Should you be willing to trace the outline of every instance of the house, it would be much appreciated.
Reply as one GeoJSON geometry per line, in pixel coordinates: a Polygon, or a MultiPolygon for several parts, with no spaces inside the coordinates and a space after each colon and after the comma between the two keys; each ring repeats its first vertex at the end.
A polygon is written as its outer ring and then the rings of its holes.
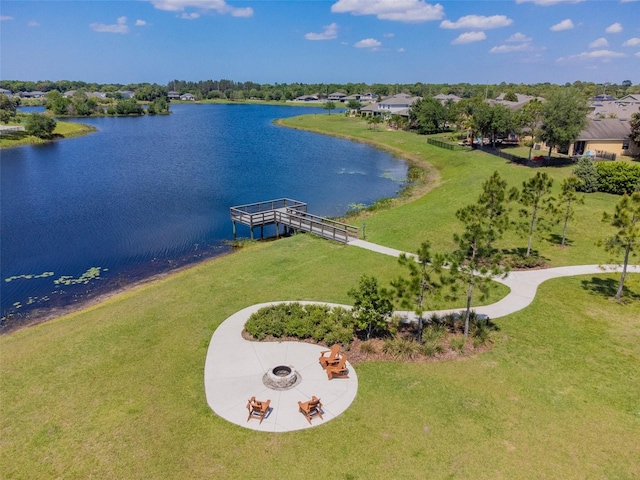
{"type": "Polygon", "coordinates": [[[587,115],[591,118],[596,119],[603,119],[608,118],[629,121],[633,114],[640,112],[640,101],[633,103],[630,101],[624,102],[618,101],[612,102],[606,102],[594,104],[591,105],[591,112],[587,115]]]}
{"type": "Polygon", "coordinates": [[[635,155],[640,154],[640,145],[635,144],[630,138],[631,129],[629,121],[612,118],[605,119],[591,119],[586,127],[579,135],[577,139],[570,148],[569,154],[574,155],[603,156],[604,153],[617,155],[635,155]]]}
{"type": "Polygon", "coordinates": [[[196,98],[193,94],[189,93],[184,93],[186,94],[180,95],[179,99],[182,101],[195,101],[196,99],[196,98]]]}
{"type": "Polygon", "coordinates": [[[11,96],[12,94],[13,93],[9,90],[0,88],[0,94],[3,94],[7,96],[11,96]]]}
{"type": "Polygon", "coordinates": [[[347,95],[341,92],[334,92],[328,96],[328,101],[336,101],[343,102],[345,98],[347,95]]]}
{"type": "Polygon", "coordinates": [[[62,94],[64,98],[71,98],[75,95],[76,91],[77,90],[68,90],[62,94]]]}
{"type": "Polygon", "coordinates": [[[359,101],[364,102],[372,102],[377,101],[378,97],[377,94],[370,92],[366,92],[368,93],[361,94],[359,100],[359,101]]]}
{"type": "Polygon", "coordinates": [[[23,92],[19,95],[24,98],[44,98],[45,94],[45,92],[39,91],[33,91],[29,92],[23,92]]]}
{"type": "Polygon", "coordinates": [[[106,95],[106,93],[102,92],[91,92],[86,95],[90,98],[104,99],[107,98],[106,95]]]}
{"type": "Polygon", "coordinates": [[[387,97],[378,102],[378,110],[384,115],[389,115],[396,114],[408,117],[408,112],[411,106],[417,101],[422,99],[422,97],[414,96],[403,93],[387,97]]]}
{"type": "Polygon", "coordinates": [[[299,102],[310,102],[315,101],[316,103],[319,99],[317,95],[303,95],[294,99],[294,101],[299,102]]]}
{"type": "Polygon", "coordinates": [[[445,94],[441,93],[436,95],[433,98],[440,101],[443,105],[447,104],[450,100],[454,103],[458,103],[461,99],[461,97],[459,97],[453,94],[445,94]]]}
{"type": "Polygon", "coordinates": [[[129,90],[124,90],[126,91],[120,91],[116,92],[118,93],[123,97],[121,98],[128,99],[133,98],[135,94],[134,92],[129,90]]]}
{"type": "Polygon", "coordinates": [[[169,91],[168,94],[168,99],[171,100],[178,100],[180,99],[180,95],[178,92],[174,91],[169,91]]]}

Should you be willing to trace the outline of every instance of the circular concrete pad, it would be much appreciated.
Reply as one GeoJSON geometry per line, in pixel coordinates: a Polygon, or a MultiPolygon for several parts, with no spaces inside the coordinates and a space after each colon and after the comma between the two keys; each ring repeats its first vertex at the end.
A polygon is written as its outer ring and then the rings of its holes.
{"type": "MultiPolygon", "coordinates": [[[[347,361],[349,378],[335,378],[329,381],[318,361],[320,354],[327,347],[301,342],[254,342],[243,339],[241,334],[244,326],[251,314],[266,306],[284,302],[272,302],[248,307],[236,313],[224,321],[215,331],[210,343],[205,364],[205,389],[207,402],[216,414],[233,423],[250,429],[271,432],[284,432],[319,426],[338,416],[348,408],[356,396],[358,384],[356,372],[347,361]],[[263,374],[278,365],[291,365],[300,373],[302,380],[291,389],[279,391],[267,388],[262,381],[263,374]],[[313,418],[311,425],[298,410],[298,401],[307,402],[314,395],[320,399],[323,405],[323,419],[313,418]],[[271,410],[261,423],[256,419],[248,420],[247,401],[253,396],[262,401],[271,400],[271,410]]],[[[326,304],[330,306],[350,307],[340,305],[326,304]]],[[[313,302],[297,302],[307,304],[313,302]]]]}

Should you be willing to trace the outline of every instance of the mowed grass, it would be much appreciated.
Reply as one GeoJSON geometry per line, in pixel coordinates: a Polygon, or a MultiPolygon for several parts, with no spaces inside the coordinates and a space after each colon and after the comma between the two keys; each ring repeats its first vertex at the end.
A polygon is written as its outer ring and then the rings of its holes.
{"type": "MultiPolygon", "coordinates": [[[[463,479],[596,478],[634,479],[640,476],[640,275],[629,274],[625,305],[613,302],[618,275],[607,274],[558,279],[542,284],[531,307],[496,321],[499,327],[494,347],[489,352],[455,361],[419,364],[372,362],[358,365],[359,390],[355,402],[343,415],[317,428],[281,434],[267,434],[241,428],[217,417],[209,408],[204,395],[203,370],[208,343],[217,326],[231,314],[253,303],[278,300],[313,300],[349,303],[348,291],[362,273],[375,275],[384,286],[401,271],[393,258],[303,235],[272,242],[260,243],[120,295],[87,310],[0,337],[0,478],[37,478],[316,478],[459,478],[463,479]]],[[[388,237],[396,245],[413,251],[432,227],[443,234],[456,228],[432,222],[422,226],[423,217],[436,218],[437,208],[452,208],[443,203],[434,207],[422,197],[406,205],[367,217],[367,232],[388,237]],[[404,239],[398,230],[405,221],[414,236],[404,239]]],[[[483,162],[477,159],[465,171],[463,158],[441,156],[438,149],[432,153],[440,164],[439,185],[427,198],[451,183],[474,188],[473,180],[459,178],[483,162]]],[[[452,190],[451,204],[472,195],[452,190]]],[[[616,198],[602,195],[600,207],[610,208],[616,198]]],[[[589,254],[576,239],[573,249],[589,254]]],[[[597,263],[586,257],[576,263],[597,263]]],[[[490,302],[505,294],[501,289],[490,302]]]]}
{"type": "MultiPolygon", "coordinates": [[[[53,133],[54,140],[58,140],[64,138],[70,138],[87,134],[96,131],[95,127],[75,122],[68,122],[57,120],[55,129],[53,133]]],[[[32,135],[28,135],[24,132],[9,133],[11,134],[0,135],[0,149],[25,145],[40,144],[51,142],[52,139],[41,139],[32,135]]]]}
{"type": "MultiPolygon", "coordinates": [[[[385,129],[371,130],[363,119],[332,115],[307,115],[282,120],[284,125],[348,137],[381,146],[401,156],[409,157],[419,164],[427,163],[432,166],[430,173],[433,182],[437,187],[404,206],[379,213],[365,220],[367,240],[403,250],[414,250],[416,244],[428,239],[436,251],[449,252],[455,247],[452,237],[454,232],[459,232],[462,226],[455,217],[455,212],[461,207],[475,202],[480,194],[482,183],[496,170],[510,186],[521,189],[522,183],[532,177],[537,171],[545,172],[554,179],[553,193],[557,196],[560,192],[562,181],[572,174],[573,167],[543,167],[534,169],[510,163],[503,159],[480,151],[450,151],[427,144],[425,136],[403,131],[390,131],[385,129]]],[[[619,197],[597,193],[584,196],[585,204],[575,206],[575,220],[569,223],[567,235],[570,248],[559,248],[562,225],[558,225],[535,240],[533,247],[553,266],[604,263],[610,261],[610,255],[595,244],[600,240],[611,234],[611,227],[601,222],[603,211],[612,212],[619,197]]],[[[499,246],[506,250],[526,247],[528,240],[509,232],[499,246]]],[[[363,219],[353,224],[361,226],[363,219]]],[[[512,205],[515,213],[518,206],[512,205]]]]}

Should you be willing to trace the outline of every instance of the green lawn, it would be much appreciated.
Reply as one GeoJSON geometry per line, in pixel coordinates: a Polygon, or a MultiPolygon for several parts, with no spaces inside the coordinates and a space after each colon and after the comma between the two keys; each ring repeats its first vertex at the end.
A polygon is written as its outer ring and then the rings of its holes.
{"type": "MultiPolygon", "coordinates": [[[[56,128],[53,133],[54,137],[53,140],[57,140],[65,138],[70,138],[87,134],[96,131],[95,127],[75,122],[68,122],[56,120],[56,128]]],[[[17,132],[0,136],[0,149],[25,145],[29,145],[46,143],[52,141],[49,139],[41,139],[34,136],[28,135],[24,132],[17,132]]],[[[15,122],[11,124],[20,125],[15,122]]]]}
{"type": "MultiPolygon", "coordinates": [[[[377,277],[384,286],[400,271],[395,259],[301,234],[285,239],[257,244],[115,297],[90,309],[0,337],[0,479],[92,478],[322,478],[355,479],[388,478],[531,479],[640,478],[640,274],[629,275],[626,305],[612,302],[618,276],[610,274],[558,279],[542,284],[531,307],[496,321],[499,329],[493,349],[482,354],[448,362],[413,364],[374,362],[356,365],[360,387],[355,401],[344,414],[319,428],[281,434],[265,434],[233,425],[216,416],[205,403],[203,370],[208,343],[217,326],[234,312],[254,303],[277,300],[317,300],[348,303],[347,291],[363,272],[377,277]]],[[[445,248],[455,226],[444,212],[475,198],[481,181],[496,168],[513,183],[529,177],[533,171],[475,152],[453,153],[424,145],[423,138],[400,132],[373,132],[343,117],[322,115],[315,124],[357,133],[406,148],[417,161],[432,161],[438,171],[438,187],[422,198],[366,218],[369,239],[413,251],[426,236],[445,248]]],[[[543,249],[554,265],[598,262],[603,256],[576,233],[568,254],[550,245],[543,249]]],[[[601,194],[587,199],[598,221],[579,230],[591,238],[604,232],[599,217],[617,198],[601,194]]],[[[560,179],[570,172],[559,168],[552,173],[560,179]]]]}

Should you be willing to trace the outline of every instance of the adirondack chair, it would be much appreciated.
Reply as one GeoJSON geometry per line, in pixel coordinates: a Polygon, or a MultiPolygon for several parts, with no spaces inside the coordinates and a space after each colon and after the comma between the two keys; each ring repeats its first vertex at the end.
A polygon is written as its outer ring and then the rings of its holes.
{"type": "Polygon", "coordinates": [[[338,363],[334,365],[328,365],[326,368],[327,375],[329,380],[335,377],[344,378],[348,378],[348,370],[346,366],[347,355],[342,355],[338,363]]]}
{"type": "Polygon", "coordinates": [[[312,419],[316,417],[323,419],[322,414],[322,404],[320,401],[320,399],[313,395],[310,401],[304,402],[298,401],[299,410],[305,417],[310,424],[312,419]]]}
{"type": "Polygon", "coordinates": [[[319,358],[319,362],[324,370],[329,365],[335,365],[340,361],[340,357],[339,353],[340,345],[335,343],[331,348],[331,350],[326,350],[322,351],[319,358]]]}
{"type": "Polygon", "coordinates": [[[269,410],[269,407],[271,400],[262,401],[256,400],[255,395],[249,399],[246,407],[249,411],[247,422],[252,418],[260,418],[260,424],[261,424],[269,410]]]}

